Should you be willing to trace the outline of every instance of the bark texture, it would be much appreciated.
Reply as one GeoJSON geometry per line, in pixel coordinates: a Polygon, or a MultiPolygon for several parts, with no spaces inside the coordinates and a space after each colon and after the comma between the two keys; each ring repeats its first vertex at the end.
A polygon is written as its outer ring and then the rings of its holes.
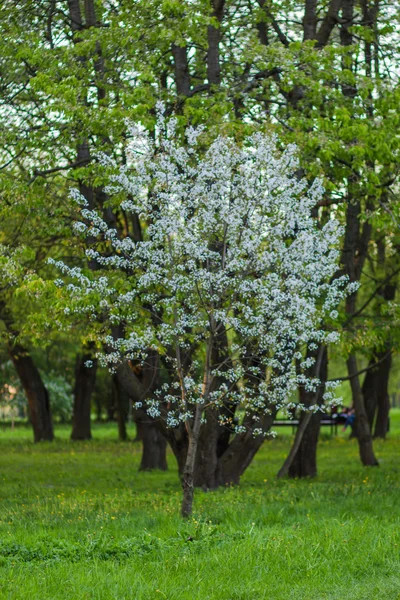
{"type": "MultiPolygon", "coordinates": [[[[311,413],[305,426],[303,435],[294,454],[292,462],[288,470],[289,477],[294,478],[315,477],[317,474],[317,449],[320,430],[321,412],[311,413]]],[[[300,402],[305,406],[309,406],[313,404],[323,405],[324,384],[327,379],[327,371],[328,361],[326,347],[323,352],[319,377],[321,384],[317,394],[308,392],[302,388],[299,390],[300,394],[300,402]]],[[[302,428],[303,424],[307,417],[307,413],[303,412],[300,417],[299,429],[302,428]]]]}
{"type": "Polygon", "coordinates": [[[350,378],[350,382],[352,393],[353,403],[356,417],[354,424],[355,434],[358,440],[360,457],[361,461],[364,466],[376,466],[379,464],[375,456],[373,449],[371,432],[368,421],[367,413],[365,409],[364,401],[358,375],[357,362],[355,355],[351,354],[347,360],[348,374],[350,378]]]}
{"type": "Polygon", "coordinates": [[[91,400],[96,380],[97,364],[97,360],[92,358],[91,354],[77,355],[75,377],[74,398],[71,440],[86,440],[91,439],[91,400]],[[89,369],[86,365],[87,361],[91,361],[92,365],[89,369]]]}
{"type": "Polygon", "coordinates": [[[126,441],[128,438],[126,425],[129,412],[129,397],[122,385],[120,384],[116,375],[114,375],[112,379],[112,403],[116,416],[118,428],[118,436],[120,441],[126,441]]]}
{"type": "Polygon", "coordinates": [[[8,345],[8,352],[15,367],[26,395],[28,401],[30,417],[33,428],[35,442],[46,441],[51,441],[54,439],[53,426],[48,392],[43,382],[40,374],[28,350],[19,344],[12,344],[11,341],[8,345]]]}
{"type": "MultiPolygon", "coordinates": [[[[166,452],[167,442],[164,432],[164,427],[160,422],[153,419],[148,415],[144,409],[140,408],[133,411],[134,418],[137,428],[138,436],[142,443],[142,456],[140,470],[151,470],[155,469],[166,470],[167,466],[166,452]]],[[[150,353],[148,359],[144,365],[140,367],[135,367],[127,362],[123,363],[118,369],[116,375],[119,386],[124,390],[126,395],[135,403],[141,403],[145,405],[145,401],[148,396],[157,386],[159,371],[159,357],[154,353],[150,353]]]]}

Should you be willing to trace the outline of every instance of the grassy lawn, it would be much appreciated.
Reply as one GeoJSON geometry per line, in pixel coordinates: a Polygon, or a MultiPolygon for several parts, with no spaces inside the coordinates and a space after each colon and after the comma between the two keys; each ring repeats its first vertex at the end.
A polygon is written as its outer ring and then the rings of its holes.
{"type": "Polygon", "coordinates": [[[289,449],[291,432],[289,428],[274,440],[266,442],[238,488],[226,488],[213,493],[196,492],[194,519],[184,523],[179,517],[180,489],[173,457],[169,457],[169,471],[165,473],[137,473],[141,449],[138,444],[116,442],[116,425],[94,425],[94,440],[89,443],[71,443],[68,439],[70,427],[58,426],[56,443],[33,446],[31,430],[22,427],[0,431],[0,599],[4,599],[199,600],[320,600],[325,599],[356,600],[400,600],[400,410],[392,414],[392,429],[389,441],[376,443],[376,451],[382,465],[377,469],[360,467],[356,442],[341,435],[333,440],[324,432],[319,451],[319,478],[309,481],[277,481],[274,477],[289,449]]]}

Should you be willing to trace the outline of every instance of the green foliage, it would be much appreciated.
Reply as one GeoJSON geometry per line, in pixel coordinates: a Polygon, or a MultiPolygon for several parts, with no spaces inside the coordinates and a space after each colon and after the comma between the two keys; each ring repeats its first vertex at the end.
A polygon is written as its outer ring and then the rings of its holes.
{"type": "Polygon", "coordinates": [[[53,372],[49,372],[44,375],[43,380],[50,397],[50,404],[53,417],[60,420],[62,422],[70,421],[72,414],[73,398],[71,385],[63,376],[53,372]]]}

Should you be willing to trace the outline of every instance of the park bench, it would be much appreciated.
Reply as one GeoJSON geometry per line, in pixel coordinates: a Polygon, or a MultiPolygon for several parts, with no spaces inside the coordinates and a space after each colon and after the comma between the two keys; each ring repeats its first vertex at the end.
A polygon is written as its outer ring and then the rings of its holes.
{"type": "MultiPolygon", "coordinates": [[[[273,427],[277,427],[292,426],[292,432],[294,433],[300,422],[298,419],[278,419],[273,422],[273,427]]],[[[337,431],[338,423],[336,419],[325,417],[321,419],[320,424],[322,426],[330,426],[331,430],[331,435],[337,436],[337,431]]]]}

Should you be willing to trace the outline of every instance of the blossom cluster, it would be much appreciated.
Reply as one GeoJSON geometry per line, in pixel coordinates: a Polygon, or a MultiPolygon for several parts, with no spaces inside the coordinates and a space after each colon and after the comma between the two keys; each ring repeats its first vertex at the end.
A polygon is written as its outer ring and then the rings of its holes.
{"type": "MultiPolygon", "coordinates": [[[[128,358],[144,361],[150,348],[159,352],[172,374],[171,383],[155,391],[147,406],[154,417],[160,414],[160,405],[168,405],[167,420],[171,427],[190,418],[195,404],[221,406],[227,402],[241,404],[258,419],[273,407],[280,408],[290,403],[299,384],[309,391],[318,391],[319,379],[308,375],[314,359],[306,358],[306,351],[336,341],[338,333],[324,328],[324,323],[335,317],[338,304],[350,290],[346,278],[334,277],[339,259],[338,243],[343,230],[334,218],[319,226],[311,211],[323,194],[322,181],[316,180],[311,184],[297,176],[299,165],[296,147],[292,145],[280,152],[276,138],[260,133],[251,134],[241,145],[227,137],[217,137],[204,151],[200,130],[188,128],[185,142],[180,142],[175,119],[166,120],[160,110],[155,141],[142,128],[130,127],[132,142],[126,166],[120,168],[106,155],[100,160],[112,173],[107,193],[119,199],[120,210],[141,220],[143,236],[137,240],[106,222],[101,213],[86,206],[85,200],[75,191],[75,197],[82,206],[81,219],[75,226],[76,232],[100,243],[87,249],[87,259],[97,263],[100,269],[89,274],[60,265],[73,282],[68,289],[77,299],[97,293],[98,306],[89,308],[114,324],[123,324],[124,337],[105,335],[103,361],[113,366],[128,358]],[[115,286],[115,272],[125,273],[124,285],[115,286]]],[[[332,386],[326,390],[327,399],[332,398],[332,386]]]]}

